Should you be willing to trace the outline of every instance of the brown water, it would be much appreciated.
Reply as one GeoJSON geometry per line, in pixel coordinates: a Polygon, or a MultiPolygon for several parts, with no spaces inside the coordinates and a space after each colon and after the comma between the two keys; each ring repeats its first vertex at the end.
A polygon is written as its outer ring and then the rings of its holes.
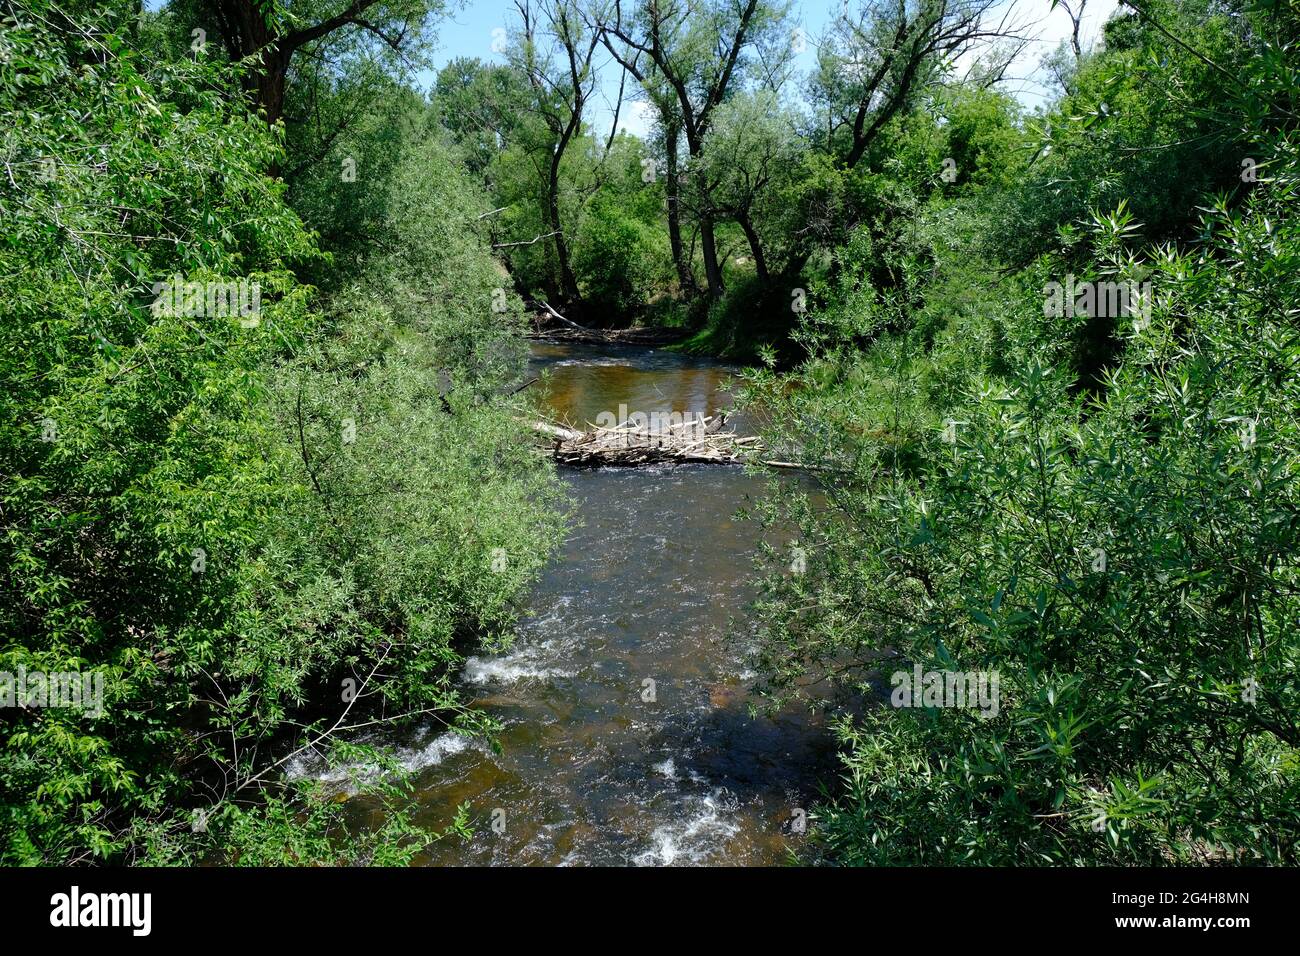
{"type": "MultiPolygon", "coordinates": [[[[751,629],[743,612],[752,595],[746,581],[759,534],[753,522],[733,520],[735,511],[764,488],[736,466],[692,465],[562,472],[582,517],[530,596],[528,615],[508,653],[468,659],[461,679],[466,695],[505,724],[498,751],[433,726],[399,742],[399,756],[416,774],[420,823],[433,831],[444,828],[461,802],[470,802],[478,835],[468,843],[455,838],[433,844],[419,861],[428,864],[738,865],[782,863],[803,840],[792,823],[834,773],[832,741],[818,721],[801,712],[767,720],[746,715],[746,687],[754,677],[748,659],[751,629]]],[[[546,399],[559,416],[579,425],[604,411],[713,412],[730,404],[720,388],[731,375],[726,366],[649,349],[535,344],[531,371],[551,370],[546,399]]]]}

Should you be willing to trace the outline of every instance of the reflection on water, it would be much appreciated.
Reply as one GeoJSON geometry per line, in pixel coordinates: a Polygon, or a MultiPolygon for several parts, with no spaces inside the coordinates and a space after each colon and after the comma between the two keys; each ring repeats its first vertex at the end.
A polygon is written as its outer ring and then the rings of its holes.
{"type": "Polygon", "coordinates": [[[629,411],[713,414],[731,407],[730,395],[722,390],[734,371],[724,364],[643,347],[596,347],[567,344],[537,343],[533,346],[532,373],[550,372],[550,379],[543,396],[558,418],[576,426],[592,424],[601,411],[617,413],[621,404],[629,411]]]}
{"type": "MultiPolygon", "coordinates": [[[[399,756],[418,773],[419,823],[433,830],[446,826],[459,802],[470,801],[479,834],[468,843],[453,839],[434,844],[420,860],[428,864],[754,864],[783,862],[801,838],[789,832],[793,815],[815,797],[817,780],[831,775],[833,744],[822,726],[802,712],[771,720],[748,718],[745,604],[752,596],[745,581],[758,535],[755,525],[731,517],[763,484],[733,466],[646,466],[564,472],[582,518],[530,597],[530,612],[508,653],[469,659],[461,677],[466,695],[505,723],[500,752],[432,728],[401,742],[399,756]]],[[[642,348],[598,351],[574,345],[536,345],[532,369],[552,371],[547,397],[558,415],[578,424],[625,403],[631,411],[716,411],[729,403],[719,389],[730,373],[725,366],[642,348]]]]}

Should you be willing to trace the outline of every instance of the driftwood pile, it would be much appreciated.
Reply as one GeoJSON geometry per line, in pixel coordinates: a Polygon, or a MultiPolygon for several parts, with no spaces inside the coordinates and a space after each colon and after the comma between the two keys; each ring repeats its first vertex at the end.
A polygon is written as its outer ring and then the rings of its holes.
{"type": "Polygon", "coordinates": [[[665,462],[734,464],[752,460],[760,445],[758,436],[743,437],[721,429],[726,417],[722,416],[696,416],[665,424],[656,419],[646,422],[633,419],[613,427],[596,427],[586,432],[546,422],[533,422],[534,431],[551,439],[553,457],[560,463],[575,466],[630,466],[665,462]]]}

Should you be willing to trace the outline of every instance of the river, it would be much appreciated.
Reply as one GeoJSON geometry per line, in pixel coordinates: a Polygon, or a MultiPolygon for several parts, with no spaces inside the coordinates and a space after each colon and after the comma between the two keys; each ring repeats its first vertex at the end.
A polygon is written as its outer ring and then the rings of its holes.
{"type": "MultiPolygon", "coordinates": [[[[561,471],[581,518],[533,590],[514,645],[502,655],[469,658],[460,677],[466,697],[504,723],[497,752],[474,740],[430,726],[397,742],[398,756],[415,774],[419,806],[416,821],[434,831],[444,828],[461,802],[469,801],[478,833],[473,840],[448,839],[432,844],[417,861],[427,865],[749,865],[783,863],[802,845],[801,816],[834,772],[834,744],[819,719],[802,712],[752,719],[746,709],[752,629],[744,614],[752,593],[748,580],[760,529],[733,515],[764,487],[736,465],[661,466],[561,471]]],[[[545,399],[559,416],[580,425],[603,411],[711,413],[730,404],[722,388],[732,372],[719,363],[646,348],[534,343],[530,373],[551,372],[545,399]]]]}

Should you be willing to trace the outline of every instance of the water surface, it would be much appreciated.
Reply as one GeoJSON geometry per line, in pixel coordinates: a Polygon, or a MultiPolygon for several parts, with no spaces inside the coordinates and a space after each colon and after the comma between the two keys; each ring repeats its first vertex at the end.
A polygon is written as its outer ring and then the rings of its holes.
{"type": "MultiPolygon", "coordinates": [[[[748,717],[745,688],[753,679],[745,604],[753,597],[747,579],[759,533],[754,523],[732,517],[764,484],[735,465],[661,466],[562,471],[582,518],[533,590],[514,645],[505,654],[469,658],[461,678],[466,697],[504,723],[499,752],[439,728],[427,728],[400,742],[399,755],[416,772],[420,824],[440,831],[462,801],[471,803],[478,833],[473,841],[447,840],[434,844],[419,859],[424,864],[752,865],[784,862],[803,839],[791,824],[833,773],[833,744],[819,721],[799,712],[772,719],[748,717]]],[[[644,348],[603,348],[534,344],[531,374],[550,370],[545,397],[557,416],[580,426],[603,411],[714,412],[731,404],[721,388],[732,373],[725,365],[644,348]]]]}

